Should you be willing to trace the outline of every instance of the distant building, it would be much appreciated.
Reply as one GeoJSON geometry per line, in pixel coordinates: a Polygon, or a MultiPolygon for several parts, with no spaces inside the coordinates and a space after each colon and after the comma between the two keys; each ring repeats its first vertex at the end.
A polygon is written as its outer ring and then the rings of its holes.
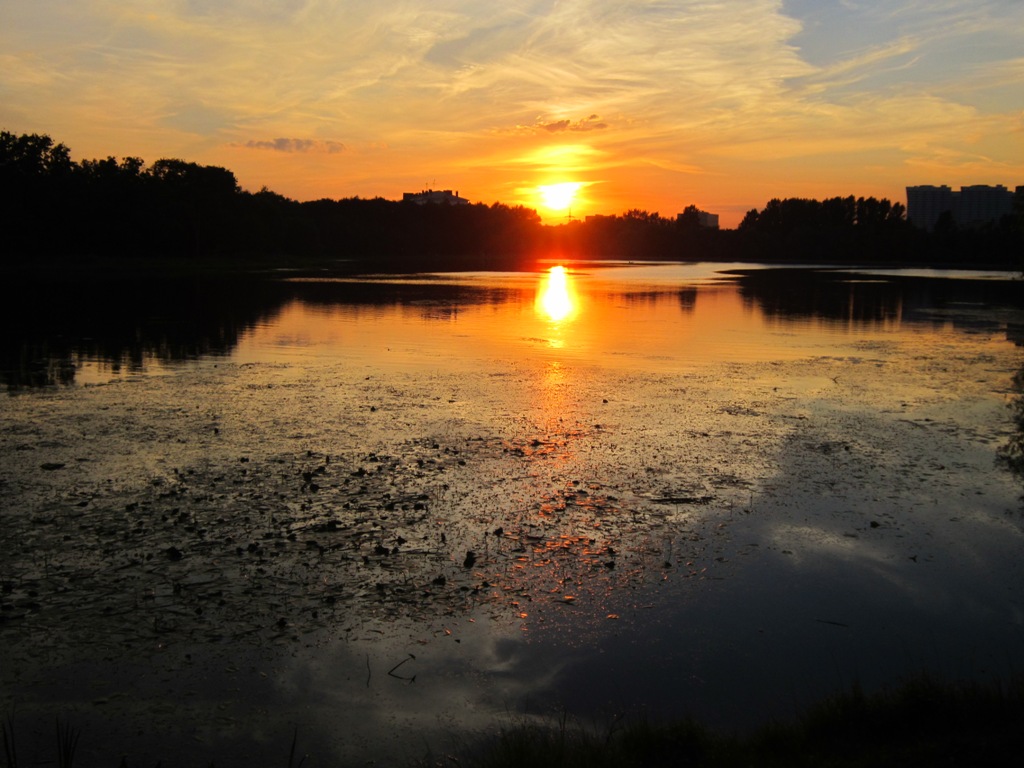
{"type": "Polygon", "coordinates": [[[949,211],[954,223],[959,227],[970,228],[998,221],[1005,215],[1013,213],[1014,193],[1002,185],[992,186],[984,185],[964,186],[958,192],[945,185],[941,186],[924,185],[907,187],[907,220],[919,227],[932,232],[941,215],[949,211]]]}
{"type": "Polygon", "coordinates": [[[980,225],[990,222],[998,222],[1003,216],[1013,213],[1014,193],[1001,185],[995,187],[978,185],[961,188],[958,209],[954,209],[954,218],[959,225],[967,227],[980,225]]]}
{"type": "Polygon", "coordinates": [[[701,227],[711,229],[719,229],[719,215],[699,210],[698,209],[697,214],[699,223],[701,227]]]}
{"type": "Polygon", "coordinates": [[[953,192],[949,186],[921,185],[906,188],[907,196],[907,218],[912,224],[931,232],[942,213],[953,210],[953,192]]]}
{"type": "Polygon", "coordinates": [[[695,217],[696,222],[701,228],[712,229],[719,229],[719,215],[707,212],[696,208],[692,205],[686,208],[683,213],[677,215],[677,221],[683,221],[691,217],[695,217]]]}
{"type": "Polygon", "coordinates": [[[416,193],[403,193],[403,202],[410,202],[418,205],[433,204],[464,205],[469,204],[469,200],[459,196],[457,191],[453,193],[452,190],[433,190],[429,189],[416,193]]]}

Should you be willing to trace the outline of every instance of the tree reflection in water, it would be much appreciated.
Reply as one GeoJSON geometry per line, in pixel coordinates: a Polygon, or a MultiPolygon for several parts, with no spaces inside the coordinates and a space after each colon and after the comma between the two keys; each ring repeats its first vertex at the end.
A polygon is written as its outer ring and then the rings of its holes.
{"type": "Polygon", "coordinates": [[[288,286],[282,282],[241,276],[230,279],[149,278],[130,276],[67,278],[50,281],[12,280],[0,287],[0,385],[11,391],[26,388],[74,384],[84,361],[92,360],[111,373],[143,371],[150,361],[173,362],[193,360],[207,354],[223,354],[233,348],[244,331],[276,314],[289,297],[288,286]]]}

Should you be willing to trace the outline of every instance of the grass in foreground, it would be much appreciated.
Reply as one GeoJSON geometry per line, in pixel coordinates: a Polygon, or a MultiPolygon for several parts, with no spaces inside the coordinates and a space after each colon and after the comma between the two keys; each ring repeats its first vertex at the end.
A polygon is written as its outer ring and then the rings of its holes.
{"type": "MultiPolygon", "coordinates": [[[[641,718],[616,720],[606,727],[583,727],[566,716],[543,725],[524,721],[504,728],[496,735],[441,755],[430,755],[414,764],[419,768],[672,768],[804,767],[833,768],[944,766],[1018,766],[1024,753],[1024,675],[1005,684],[943,683],[924,676],[868,696],[858,686],[817,704],[793,722],[772,722],[745,736],[721,734],[691,719],[657,724],[641,718]]],[[[299,736],[296,728],[288,751],[283,749],[279,758],[269,755],[265,768],[345,768],[311,754],[298,754],[299,736]]],[[[55,752],[57,768],[74,768],[79,730],[57,720],[55,752]]],[[[8,717],[0,729],[6,768],[19,768],[13,721],[8,717]]],[[[121,758],[120,768],[138,768],[130,758],[121,758]]],[[[177,764],[173,756],[167,756],[167,764],[177,764]]]]}
{"type": "Polygon", "coordinates": [[[876,694],[866,695],[858,687],[817,704],[795,722],[767,724],[748,737],[719,734],[691,720],[658,725],[642,719],[614,724],[603,730],[574,726],[562,720],[547,727],[522,723],[505,729],[496,737],[453,754],[429,757],[420,766],[455,768],[507,768],[525,766],[536,768],[616,768],[772,766],[858,767],[863,766],[996,766],[1017,764],[1024,754],[1024,677],[1007,685],[947,684],[922,677],[876,694]]]}

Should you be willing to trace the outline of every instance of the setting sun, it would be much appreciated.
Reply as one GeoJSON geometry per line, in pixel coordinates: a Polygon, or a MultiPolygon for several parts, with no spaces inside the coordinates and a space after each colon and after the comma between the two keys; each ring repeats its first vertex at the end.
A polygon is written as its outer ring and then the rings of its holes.
{"type": "Polygon", "coordinates": [[[538,188],[544,207],[554,211],[568,210],[572,205],[579,190],[583,185],[579,182],[564,182],[560,183],[539,186],[538,188]]]}
{"type": "Polygon", "coordinates": [[[42,132],[69,147],[77,160],[108,157],[175,158],[231,170],[243,191],[264,189],[298,202],[355,198],[397,200],[426,188],[451,189],[472,203],[532,207],[549,224],[637,209],[672,218],[691,204],[719,217],[728,230],[773,199],[855,195],[901,201],[910,185],[1018,185],[1024,178],[1024,154],[1020,150],[1024,1],[972,0],[819,3],[746,0],[732,13],[710,12],[711,4],[680,0],[651,3],[608,3],[576,13],[574,4],[452,0],[442,5],[421,0],[398,3],[314,2],[106,2],[83,0],[54,15],[51,2],[0,3],[0,127],[16,134],[42,132]]]}

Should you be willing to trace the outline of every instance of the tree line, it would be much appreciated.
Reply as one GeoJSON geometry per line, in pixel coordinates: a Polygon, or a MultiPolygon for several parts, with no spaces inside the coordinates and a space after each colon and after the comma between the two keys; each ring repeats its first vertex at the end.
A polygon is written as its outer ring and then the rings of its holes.
{"type": "Polygon", "coordinates": [[[358,198],[298,202],[264,188],[254,193],[241,189],[231,170],[177,159],[160,159],[150,165],[135,157],[72,161],[69,148],[44,135],[0,131],[0,204],[4,258],[9,264],[48,258],[77,259],[94,257],[272,261],[346,260],[378,268],[510,268],[540,256],[610,259],[857,262],[1009,263],[1024,253],[1024,208],[1019,200],[1016,215],[982,229],[958,231],[950,226],[929,234],[908,224],[904,205],[874,198],[836,197],[821,201],[791,198],[771,200],[762,210],[750,210],[736,231],[702,228],[695,206],[673,219],[635,208],[617,216],[597,216],[546,227],[535,210],[502,204],[441,205],[358,198]]]}
{"type": "Polygon", "coordinates": [[[15,135],[0,132],[0,193],[2,197],[4,253],[10,261],[45,256],[69,258],[107,256],[143,259],[154,256],[193,259],[341,259],[395,262],[447,260],[477,263],[526,256],[535,246],[541,220],[534,210],[504,205],[426,206],[375,199],[318,200],[300,203],[264,188],[257,192],[241,190],[233,173],[225,168],[172,159],[160,159],[150,165],[135,157],[72,161],[68,148],[44,135],[15,135]]]}

